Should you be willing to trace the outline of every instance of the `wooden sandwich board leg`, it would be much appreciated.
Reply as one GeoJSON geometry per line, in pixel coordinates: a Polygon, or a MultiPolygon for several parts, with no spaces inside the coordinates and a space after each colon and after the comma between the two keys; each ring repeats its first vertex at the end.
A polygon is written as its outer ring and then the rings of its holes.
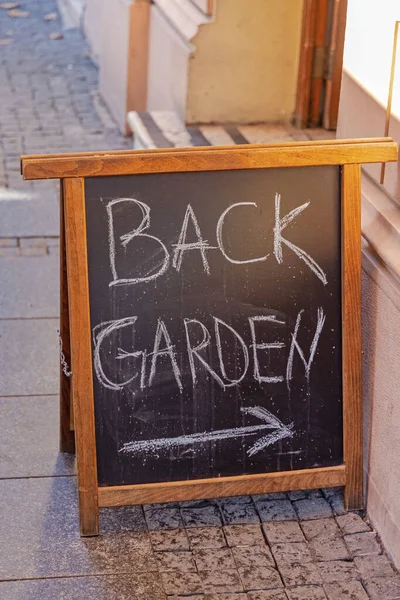
{"type": "Polygon", "coordinates": [[[67,375],[71,366],[70,345],[69,316],[66,255],[64,223],[64,209],[63,180],[60,180],[60,356],[62,350],[62,355],[65,363],[60,365],[60,452],[75,452],[75,441],[73,421],[73,411],[72,394],[71,377],[67,375]]]}
{"type": "Polygon", "coordinates": [[[342,229],[343,235],[342,264],[342,306],[343,328],[343,393],[344,415],[344,456],[346,479],[344,501],[346,510],[362,509],[364,505],[363,496],[363,443],[362,420],[362,388],[361,384],[362,374],[361,299],[361,166],[356,163],[342,166],[342,229]]]}
{"type": "Polygon", "coordinates": [[[77,467],[80,522],[81,536],[93,536],[99,534],[99,518],[97,466],[94,413],[94,399],[92,379],[92,359],[91,334],[86,236],[86,222],[84,188],[84,180],[80,178],[68,178],[63,181],[64,195],[64,208],[68,290],[69,305],[71,357],[73,377],[72,381],[77,467]]]}

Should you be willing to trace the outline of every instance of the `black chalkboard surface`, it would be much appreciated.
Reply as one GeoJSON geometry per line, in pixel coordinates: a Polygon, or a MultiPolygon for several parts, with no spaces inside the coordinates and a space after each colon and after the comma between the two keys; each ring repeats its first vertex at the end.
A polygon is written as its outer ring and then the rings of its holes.
{"type": "Polygon", "coordinates": [[[190,480],[259,473],[269,473],[343,464],[341,285],[341,214],[340,165],[324,166],[192,172],[85,178],[86,220],[98,480],[99,486],[190,480]]]}

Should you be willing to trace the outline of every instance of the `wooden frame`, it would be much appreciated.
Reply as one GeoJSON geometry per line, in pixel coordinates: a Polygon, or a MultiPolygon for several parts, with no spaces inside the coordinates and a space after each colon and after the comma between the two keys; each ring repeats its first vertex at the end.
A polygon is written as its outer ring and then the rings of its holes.
{"type": "MultiPolygon", "coordinates": [[[[61,224],[65,231],[66,253],[61,249],[62,274],[66,258],[68,275],[68,299],[63,298],[61,315],[65,349],[69,327],[71,338],[74,412],[81,530],[82,536],[99,534],[98,507],[195,499],[208,497],[263,493],[345,485],[345,508],[358,509],[363,507],[361,359],[361,228],[360,217],[361,189],[360,162],[397,161],[397,145],[389,138],[368,140],[349,140],[249,146],[99,153],[22,157],[22,172],[25,179],[58,177],[63,178],[61,199],[64,206],[65,223],[61,215],[61,224]],[[84,187],[84,177],[126,174],[306,166],[342,165],[342,328],[343,364],[344,464],[333,467],[188,481],[131,485],[99,488],[97,476],[91,341],[84,187]],[[64,307],[68,301],[69,311],[64,307]]],[[[69,384],[63,378],[61,389],[62,419],[68,420],[69,384]]]]}

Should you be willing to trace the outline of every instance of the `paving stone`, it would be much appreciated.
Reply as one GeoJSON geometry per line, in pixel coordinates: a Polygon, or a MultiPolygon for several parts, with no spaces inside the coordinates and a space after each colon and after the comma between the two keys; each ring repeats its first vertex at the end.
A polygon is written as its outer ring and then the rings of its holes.
{"type": "Polygon", "coordinates": [[[355,513],[346,513],[348,514],[336,517],[337,522],[344,534],[353,534],[357,533],[368,532],[372,530],[367,523],[361,519],[359,515],[355,513]]]}
{"type": "Polygon", "coordinates": [[[330,539],[341,536],[341,531],[336,522],[334,518],[329,518],[327,519],[320,519],[302,522],[301,521],[301,526],[305,536],[309,541],[316,539],[330,539]]]}
{"type": "Polygon", "coordinates": [[[20,257],[12,260],[0,260],[0,318],[4,318],[55,317],[59,317],[59,261],[56,257],[46,256],[39,258],[35,257],[27,258],[20,257]]]}
{"type": "Polygon", "coordinates": [[[247,596],[248,600],[287,600],[287,596],[284,590],[266,590],[263,591],[248,592],[247,596]]]}
{"type": "Polygon", "coordinates": [[[312,561],[312,559],[308,545],[305,543],[282,543],[280,544],[275,544],[271,546],[272,553],[276,561],[279,569],[282,566],[296,562],[308,563],[312,561]]]}
{"type": "Polygon", "coordinates": [[[263,529],[269,544],[292,542],[304,542],[305,538],[299,524],[297,522],[289,521],[284,522],[271,522],[262,524],[263,529]]]}
{"type": "Polygon", "coordinates": [[[344,507],[343,494],[342,492],[338,492],[329,497],[329,502],[333,511],[336,516],[344,515],[348,514],[344,507]]]}
{"type": "Polygon", "coordinates": [[[80,538],[76,483],[74,477],[43,477],[45,478],[14,479],[0,480],[0,539],[7,540],[7,552],[0,553],[0,580],[46,577],[66,577],[80,575],[98,575],[122,573],[138,573],[157,572],[157,566],[152,550],[148,534],[144,532],[131,532],[121,531],[103,534],[94,538],[80,538]]]}
{"type": "Polygon", "coordinates": [[[274,493],[270,493],[255,495],[251,496],[254,502],[267,501],[285,500],[289,497],[286,493],[276,492],[274,493]]]}
{"type": "MultiPolygon", "coordinates": [[[[216,594],[207,594],[204,596],[204,600],[247,600],[247,595],[244,593],[232,593],[234,594],[226,593],[228,594],[223,593],[220,593],[216,594]]],[[[191,600],[195,597],[191,596],[188,600],[191,600]]]]}
{"type": "Polygon", "coordinates": [[[218,501],[217,501],[213,499],[205,499],[201,500],[197,500],[183,501],[176,504],[181,508],[201,508],[213,506],[215,507],[216,506],[218,501]]]}
{"type": "Polygon", "coordinates": [[[297,520],[297,516],[295,511],[290,501],[288,500],[278,500],[276,501],[257,501],[256,506],[260,517],[262,521],[276,521],[297,520]]]}
{"type": "Polygon", "coordinates": [[[255,545],[253,546],[241,546],[233,547],[232,550],[233,556],[237,567],[244,567],[242,568],[251,567],[275,567],[275,563],[270,550],[267,546],[255,545]]]}
{"type": "Polygon", "coordinates": [[[400,600],[400,575],[395,575],[390,577],[378,577],[369,579],[365,582],[365,586],[371,600],[400,600]]]}
{"type": "Polygon", "coordinates": [[[243,592],[243,586],[236,569],[225,569],[221,570],[203,571],[198,572],[205,592],[209,594],[216,593],[230,593],[243,592]]]}
{"type": "Polygon", "coordinates": [[[186,528],[195,527],[218,526],[222,524],[219,512],[216,506],[207,506],[202,508],[182,508],[181,513],[184,524],[186,528]]]}
{"type": "Polygon", "coordinates": [[[0,208],[2,217],[0,221],[0,237],[15,236],[15,237],[34,236],[59,236],[59,209],[56,197],[40,198],[33,198],[30,200],[15,200],[3,201],[0,195],[0,208]]]}
{"type": "Polygon", "coordinates": [[[47,248],[48,254],[51,256],[55,256],[59,257],[60,255],[60,247],[58,246],[51,246],[47,248]]]}
{"type": "Polygon", "coordinates": [[[393,576],[395,572],[394,569],[388,559],[385,555],[369,555],[365,556],[356,556],[354,559],[354,563],[364,580],[375,577],[386,576],[393,576]]]}
{"type": "Polygon", "coordinates": [[[184,595],[177,595],[167,596],[168,600],[181,600],[185,599],[194,600],[208,600],[208,598],[202,594],[190,594],[190,596],[184,595]]]}
{"type": "Polygon", "coordinates": [[[145,511],[146,520],[149,530],[166,529],[175,529],[184,527],[183,526],[179,508],[162,508],[158,509],[154,509],[145,511]]]}
{"type": "Polygon", "coordinates": [[[344,539],[347,545],[352,556],[376,555],[381,553],[381,549],[376,539],[376,534],[373,532],[369,532],[367,533],[362,533],[350,535],[345,535],[344,539]]]}
{"type": "Polygon", "coordinates": [[[28,237],[24,238],[20,238],[19,243],[20,247],[23,248],[46,248],[47,244],[46,243],[46,238],[42,237],[28,237]]]}
{"type": "Polygon", "coordinates": [[[240,496],[226,497],[218,499],[215,499],[215,501],[220,507],[224,505],[230,505],[235,506],[238,504],[242,505],[245,504],[252,504],[253,502],[252,497],[247,495],[245,496],[240,496]]]}
{"type": "Polygon", "coordinates": [[[174,529],[172,530],[150,531],[151,542],[155,551],[185,550],[189,550],[189,541],[185,529],[174,529]]]}
{"type": "Polygon", "coordinates": [[[316,538],[309,543],[309,547],[315,560],[325,562],[335,560],[346,560],[350,558],[350,556],[344,541],[340,538],[316,538]]]}
{"type": "Polygon", "coordinates": [[[226,547],[224,548],[216,548],[198,549],[193,551],[193,555],[198,571],[210,571],[217,570],[222,572],[232,570],[236,568],[235,562],[230,548],[226,547]]]}
{"type": "Polygon", "coordinates": [[[312,563],[293,562],[295,563],[282,564],[279,569],[282,578],[286,586],[291,587],[295,586],[314,585],[322,584],[322,580],[317,565],[312,563]]]}
{"type": "MultiPolygon", "coordinates": [[[[324,585],[328,600],[369,600],[368,596],[363,587],[359,581],[349,581],[345,582],[338,582],[324,585]]],[[[378,600],[383,600],[382,595],[378,600]]]]}
{"type": "Polygon", "coordinates": [[[189,539],[190,547],[191,549],[202,548],[221,548],[227,545],[222,528],[214,527],[216,528],[196,528],[188,529],[186,532],[189,539]]]}
{"type": "Polygon", "coordinates": [[[145,598],[150,600],[165,600],[165,596],[160,583],[153,573],[142,573],[138,575],[121,573],[117,575],[100,576],[72,577],[52,579],[41,579],[4,582],[0,582],[0,596],[6,600],[118,600],[141,600],[145,598]]]}
{"type": "Polygon", "coordinates": [[[101,508],[99,512],[100,520],[100,529],[101,533],[112,532],[130,531],[135,532],[147,532],[147,528],[143,513],[141,506],[122,506],[124,507],[101,508]]]}
{"type": "Polygon", "coordinates": [[[224,524],[234,524],[259,523],[260,521],[254,505],[250,504],[238,503],[221,503],[220,508],[224,524]]]}
{"type": "Polygon", "coordinates": [[[0,250],[0,259],[4,259],[17,258],[20,256],[20,251],[19,247],[1,247],[0,250]]]}
{"type": "Polygon", "coordinates": [[[318,563],[318,567],[323,583],[329,583],[347,581],[357,579],[358,575],[357,571],[353,562],[349,561],[333,560],[334,561],[320,562],[318,563]]]}
{"type": "Polygon", "coordinates": [[[0,248],[9,247],[15,247],[18,245],[17,238],[12,237],[10,238],[0,238],[0,248]]]}
{"type": "Polygon", "coordinates": [[[277,570],[271,567],[255,568],[251,567],[249,568],[240,568],[238,569],[243,586],[246,591],[284,588],[279,574],[277,570]]]}
{"type": "Polygon", "coordinates": [[[299,586],[285,590],[290,600],[326,600],[327,598],[323,588],[320,586],[299,586]]]}
{"type": "Polygon", "coordinates": [[[173,509],[171,508],[179,509],[179,503],[156,503],[154,504],[146,504],[142,505],[142,506],[144,513],[151,511],[165,509],[173,509]]]}
{"type": "Polygon", "coordinates": [[[196,565],[191,553],[182,551],[177,552],[171,551],[166,552],[156,552],[155,556],[158,566],[160,572],[174,572],[178,578],[179,577],[178,573],[196,572],[196,565]]]}
{"type": "Polygon", "coordinates": [[[6,320],[0,321],[0,396],[17,396],[29,394],[34,395],[50,395],[59,393],[59,353],[57,329],[59,325],[56,319],[44,319],[42,320],[6,320]]]}
{"type": "Polygon", "coordinates": [[[31,246],[33,247],[20,248],[19,251],[20,255],[24,257],[42,256],[46,256],[47,254],[47,250],[46,246],[41,247],[39,246],[31,246]]]}
{"type": "Polygon", "coordinates": [[[181,573],[161,572],[160,574],[164,591],[167,595],[178,594],[182,593],[186,595],[192,594],[196,594],[203,591],[202,583],[198,573],[193,572],[185,573],[181,573]]]}
{"type": "Polygon", "coordinates": [[[260,525],[252,524],[246,524],[244,525],[234,525],[224,526],[224,530],[228,545],[232,547],[235,546],[247,546],[257,544],[265,545],[265,542],[260,525]]]}
{"type": "Polygon", "coordinates": [[[73,454],[59,453],[59,396],[47,396],[46,397],[0,398],[0,422],[8,425],[2,428],[0,447],[0,478],[23,477],[33,477],[61,475],[72,475],[75,471],[73,454]]]}
{"type": "Polygon", "coordinates": [[[319,519],[332,516],[332,510],[328,502],[323,498],[314,498],[312,497],[294,502],[295,508],[301,520],[319,519]]]}
{"type": "Polygon", "coordinates": [[[295,501],[307,498],[307,494],[306,490],[296,490],[294,491],[288,492],[288,496],[289,498],[292,502],[295,501]]]}

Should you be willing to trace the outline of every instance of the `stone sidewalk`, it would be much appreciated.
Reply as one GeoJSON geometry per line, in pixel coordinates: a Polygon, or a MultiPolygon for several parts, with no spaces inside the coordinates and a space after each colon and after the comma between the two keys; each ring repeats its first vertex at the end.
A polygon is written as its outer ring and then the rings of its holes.
{"type": "Polygon", "coordinates": [[[58,194],[56,182],[23,182],[19,173],[19,154],[128,148],[132,141],[122,138],[97,94],[97,72],[88,55],[88,49],[78,30],[64,31],[62,39],[49,39],[49,35],[63,30],[59,18],[47,20],[43,16],[57,12],[55,0],[32,0],[20,3],[19,10],[30,12],[28,16],[12,17],[0,7],[0,409],[2,427],[0,441],[0,598],[7,600],[174,600],[186,598],[197,600],[394,600],[400,597],[400,577],[392,568],[366,518],[354,513],[344,513],[341,489],[101,510],[101,537],[82,540],[79,535],[76,481],[73,456],[58,454],[58,344],[57,333],[59,309],[58,262],[58,194]]]}

